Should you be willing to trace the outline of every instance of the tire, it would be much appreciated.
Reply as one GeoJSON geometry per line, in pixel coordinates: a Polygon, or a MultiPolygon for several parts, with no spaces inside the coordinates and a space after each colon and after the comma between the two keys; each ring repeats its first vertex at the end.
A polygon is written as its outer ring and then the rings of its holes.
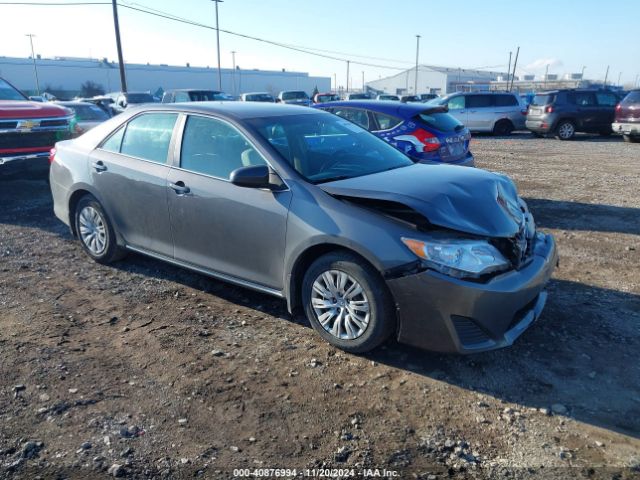
{"type": "Polygon", "coordinates": [[[557,138],[564,141],[566,140],[570,140],[574,137],[575,133],[575,125],[572,121],[568,120],[561,120],[558,124],[556,128],[555,133],[557,138]]]}
{"type": "Polygon", "coordinates": [[[540,133],[536,132],[531,132],[532,136],[536,138],[544,138],[544,135],[540,133]]]}
{"type": "Polygon", "coordinates": [[[611,136],[613,132],[612,131],[611,129],[607,130],[601,130],[599,133],[600,136],[606,137],[611,136]]]}
{"type": "Polygon", "coordinates": [[[117,244],[116,237],[112,224],[99,202],[91,195],[85,195],[77,203],[74,215],[75,219],[75,229],[83,249],[92,259],[101,264],[108,264],[116,261],[122,258],[126,255],[126,251],[117,244]]]}
{"type": "Polygon", "coordinates": [[[325,341],[338,348],[351,353],[360,353],[370,351],[385,342],[395,330],[396,324],[395,311],[390,293],[383,280],[375,269],[365,261],[355,255],[345,252],[331,252],[318,258],[307,270],[302,281],[302,299],[306,315],[312,326],[325,341]],[[361,293],[355,294],[358,285],[361,289],[361,293]],[[329,290],[328,285],[333,285],[333,291],[329,290]],[[364,309],[365,304],[369,309],[364,309]]]}
{"type": "Polygon", "coordinates": [[[640,138],[639,136],[623,135],[623,138],[625,142],[632,143],[640,143],[640,138]]]}
{"type": "Polygon", "coordinates": [[[513,123],[509,120],[503,119],[500,120],[494,125],[493,132],[494,135],[504,136],[505,135],[509,135],[513,132],[514,128],[513,123]]]}

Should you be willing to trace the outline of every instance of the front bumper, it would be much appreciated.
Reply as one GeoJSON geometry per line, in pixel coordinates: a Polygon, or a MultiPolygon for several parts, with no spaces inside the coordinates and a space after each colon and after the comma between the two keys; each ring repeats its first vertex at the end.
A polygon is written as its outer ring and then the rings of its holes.
{"type": "Polygon", "coordinates": [[[545,304],[547,293],[543,291],[558,262],[558,256],[554,238],[550,235],[540,235],[534,248],[533,258],[527,266],[518,271],[511,271],[500,275],[485,283],[474,282],[452,278],[430,270],[397,278],[386,280],[397,305],[399,322],[398,341],[425,349],[442,352],[469,353],[491,350],[511,345],[540,315],[545,304]]]}
{"type": "Polygon", "coordinates": [[[640,122],[636,123],[620,122],[616,122],[612,124],[612,131],[615,133],[623,134],[625,135],[640,136],[640,122]]]}
{"type": "Polygon", "coordinates": [[[33,152],[14,155],[8,155],[0,156],[0,176],[7,176],[19,174],[45,175],[49,169],[49,148],[45,151],[41,152],[33,152]]]}

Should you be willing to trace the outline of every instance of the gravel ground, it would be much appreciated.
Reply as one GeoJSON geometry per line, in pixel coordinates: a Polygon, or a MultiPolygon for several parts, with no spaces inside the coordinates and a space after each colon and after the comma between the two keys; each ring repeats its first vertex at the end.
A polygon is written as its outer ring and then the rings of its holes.
{"type": "Polygon", "coordinates": [[[40,180],[0,180],[0,478],[192,478],[233,479],[233,469],[288,468],[302,473],[305,468],[387,469],[400,478],[639,478],[640,466],[640,146],[623,143],[619,138],[581,137],[568,143],[520,134],[505,138],[477,137],[472,142],[479,167],[507,173],[514,178],[541,228],[557,236],[562,262],[551,284],[549,302],[542,318],[509,349],[463,357],[433,354],[390,343],[369,356],[355,356],[338,351],[321,341],[301,318],[290,318],[283,302],[135,255],[112,266],[99,266],[86,257],[63,225],[54,218],[47,184],[40,180]]]}

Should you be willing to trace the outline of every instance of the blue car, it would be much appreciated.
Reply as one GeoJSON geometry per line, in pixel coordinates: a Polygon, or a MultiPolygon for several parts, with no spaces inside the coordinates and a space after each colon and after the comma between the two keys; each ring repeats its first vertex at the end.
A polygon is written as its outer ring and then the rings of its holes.
{"type": "Polygon", "coordinates": [[[421,103],[403,103],[387,101],[361,101],[330,102],[312,106],[333,113],[356,124],[388,142],[411,158],[416,163],[436,164],[443,163],[466,166],[475,166],[473,154],[468,150],[471,137],[469,130],[461,123],[447,112],[447,106],[426,105],[421,103]]]}

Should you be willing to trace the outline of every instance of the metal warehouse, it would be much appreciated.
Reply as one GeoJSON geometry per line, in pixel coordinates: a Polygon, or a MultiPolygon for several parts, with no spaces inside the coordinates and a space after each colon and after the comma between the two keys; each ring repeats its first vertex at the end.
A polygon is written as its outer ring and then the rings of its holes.
{"type": "MultiPolygon", "coordinates": [[[[72,96],[79,92],[83,83],[90,81],[100,86],[107,92],[120,90],[118,63],[96,59],[56,57],[52,59],[40,58],[36,59],[40,88],[44,91],[68,92],[68,96],[72,96]]],[[[137,64],[126,63],[127,83],[129,91],[149,91],[153,93],[161,89],[189,88],[218,89],[217,68],[184,66],[137,64]]],[[[316,86],[319,91],[329,91],[331,87],[331,77],[315,77],[303,72],[283,71],[247,70],[237,69],[222,69],[222,90],[231,94],[254,91],[267,91],[275,94],[282,90],[303,90],[310,94],[316,86]]],[[[33,60],[29,58],[0,57],[0,76],[24,91],[34,95],[36,88],[33,60]]]]}
{"type": "Polygon", "coordinates": [[[487,89],[491,81],[499,80],[507,77],[507,72],[498,72],[426,65],[419,65],[417,69],[418,73],[417,92],[414,91],[416,78],[416,68],[412,68],[395,75],[366,83],[368,88],[374,91],[400,95],[407,94],[435,93],[441,95],[452,92],[468,90],[472,84],[476,90],[479,85],[486,85],[487,89]]]}

